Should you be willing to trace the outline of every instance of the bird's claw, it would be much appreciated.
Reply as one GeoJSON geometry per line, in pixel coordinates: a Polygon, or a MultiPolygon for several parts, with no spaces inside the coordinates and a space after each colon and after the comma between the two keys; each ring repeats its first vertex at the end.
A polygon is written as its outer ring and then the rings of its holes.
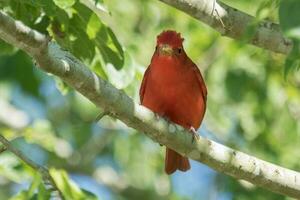
{"type": "Polygon", "coordinates": [[[192,142],[196,141],[194,140],[199,140],[200,138],[194,127],[191,126],[189,130],[192,134],[193,138],[192,136],[192,142]]]}

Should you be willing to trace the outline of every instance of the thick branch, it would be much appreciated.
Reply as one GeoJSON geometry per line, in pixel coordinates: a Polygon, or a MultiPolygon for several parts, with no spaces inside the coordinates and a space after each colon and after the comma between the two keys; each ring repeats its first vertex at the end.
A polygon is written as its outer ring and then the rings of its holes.
{"type": "Polygon", "coordinates": [[[278,24],[268,21],[263,21],[257,22],[257,19],[243,12],[229,6],[223,3],[217,3],[216,0],[158,0],[180,10],[201,21],[213,28],[220,33],[225,36],[230,37],[234,39],[242,39],[248,28],[254,28],[254,33],[248,42],[259,47],[263,48],[279,53],[288,54],[291,50],[293,45],[292,41],[284,37],[280,30],[280,28],[278,24]]]}
{"type": "MultiPolygon", "coordinates": [[[[300,198],[300,173],[275,165],[238,151],[232,149],[202,137],[198,141],[192,142],[192,136],[188,131],[177,125],[168,122],[161,118],[157,119],[152,111],[136,103],[122,91],[118,90],[109,83],[103,80],[85,66],[77,59],[69,53],[63,50],[55,42],[51,42],[47,45],[40,45],[40,54],[28,52],[37,62],[44,71],[57,75],[64,81],[81,93],[95,104],[124,122],[129,126],[144,133],[149,137],[158,143],[163,144],[195,160],[203,163],[218,171],[229,175],[238,179],[243,179],[260,186],[266,189],[293,197],[300,198]]],[[[0,37],[16,47],[21,43],[25,43],[27,46],[31,46],[22,37],[11,32],[10,26],[15,27],[16,22],[2,12],[0,12],[0,37]],[[17,38],[9,40],[7,37],[12,37],[13,35],[17,38]]],[[[23,25],[18,28],[30,29],[23,25]]],[[[23,30],[18,30],[17,33],[23,33],[23,30]]],[[[26,37],[30,38],[29,33],[26,37]]],[[[28,49],[24,48],[25,52],[28,49]]]]}

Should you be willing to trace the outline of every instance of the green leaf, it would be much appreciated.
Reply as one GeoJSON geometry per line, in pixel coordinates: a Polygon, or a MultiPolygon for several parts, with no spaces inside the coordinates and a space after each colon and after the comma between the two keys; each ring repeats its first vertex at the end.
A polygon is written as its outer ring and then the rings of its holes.
{"type": "Polygon", "coordinates": [[[19,20],[20,20],[27,25],[32,26],[37,18],[41,15],[41,11],[39,7],[33,5],[25,1],[16,0],[12,0],[10,3],[11,10],[13,10],[13,17],[14,17],[19,20]]]}
{"type": "Polygon", "coordinates": [[[78,31],[78,35],[81,36],[77,38],[73,43],[72,47],[72,51],[77,58],[84,59],[92,60],[95,54],[95,49],[94,44],[88,37],[85,32],[78,31]]]}
{"type": "Polygon", "coordinates": [[[300,63],[300,59],[295,59],[288,57],[287,57],[285,61],[284,72],[284,76],[285,80],[286,80],[289,73],[290,72],[294,69],[299,69],[300,63]]]}
{"type": "Polygon", "coordinates": [[[50,24],[50,18],[46,15],[44,16],[43,16],[39,18],[38,17],[38,22],[37,20],[33,27],[34,29],[42,33],[47,35],[49,34],[47,30],[47,29],[50,24]]]}
{"type": "Polygon", "coordinates": [[[60,11],[62,11],[66,12],[65,11],[57,6],[56,5],[52,0],[39,0],[41,4],[42,9],[43,9],[46,14],[46,15],[51,16],[53,16],[55,18],[61,19],[61,17],[62,17],[60,13],[62,12],[60,11]]]}
{"type": "Polygon", "coordinates": [[[24,173],[17,169],[20,165],[19,161],[16,157],[12,157],[6,154],[1,154],[0,159],[0,163],[5,163],[5,165],[1,164],[0,167],[0,176],[17,183],[21,183],[22,181],[25,177],[24,173]]]}
{"type": "Polygon", "coordinates": [[[36,190],[41,183],[41,179],[39,175],[40,174],[35,174],[34,180],[32,182],[28,190],[28,194],[30,198],[31,197],[34,195],[36,190]]]}
{"type": "Polygon", "coordinates": [[[87,30],[86,30],[88,35],[90,39],[95,39],[98,32],[102,25],[102,24],[99,19],[97,15],[96,14],[92,14],[88,22],[87,26],[87,30]]]}
{"type": "MultiPolygon", "coordinates": [[[[74,55],[79,58],[84,59],[88,59],[88,61],[90,61],[94,58],[95,52],[95,44],[89,37],[88,33],[92,34],[92,28],[90,27],[88,32],[87,31],[88,24],[93,13],[87,8],[81,4],[76,4],[74,7],[76,11],[76,15],[75,13],[69,23],[73,25],[69,27],[69,32],[74,38],[76,38],[71,41],[71,50],[74,55]]],[[[94,22],[90,22],[94,24],[96,23],[94,22]]]]}
{"type": "Polygon", "coordinates": [[[45,184],[40,184],[38,190],[37,199],[39,200],[50,199],[51,193],[48,189],[47,191],[44,185],[45,184]]]}
{"type": "Polygon", "coordinates": [[[82,191],[72,180],[70,180],[66,172],[62,170],[58,170],[52,169],[51,168],[50,173],[58,187],[63,194],[65,198],[65,199],[76,200],[97,200],[97,198],[94,194],[82,191]]]}
{"type": "Polygon", "coordinates": [[[12,80],[17,81],[17,82],[23,90],[35,96],[38,96],[39,92],[39,88],[40,80],[36,73],[35,72],[33,66],[32,61],[24,52],[20,51],[18,51],[18,52],[10,56],[3,56],[0,60],[0,80],[3,79],[12,80]],[[6,67],[9,66],[11,67],[6,67]]]}
{"type": "Polygon", "coordinates": [[[293,40],[293,48],[292,50],[286,59],[285,63],[284,72],[284,76],[286,80],[288,74],[294,69],[296,69],[299,67],[300,55],[300,51],[299,47],[300,41],[300,11],[299,13],[300,7],[300,1],[298,0],[283,0],[280,4],[279,13],[279,17],[280,25],[282,30],[285,35],[293,40]]]}
{"type": "Polygon", "coordinates": [[[114,68],[118,70],[122,69],[122,68],[124,64],[124,53],[122,48],[116,37],[110,28],[106,27],[107,26],[102,26],[96,37],[95,41],[98,48],[102,56],[105,63],[106,64],[112,64],[114,68]]]}
{"type": "Polygon", "coordinates": [[[64,9],[72,7],[74,5],[76,1],[74,0],[53,0],[56,5],[61,8],[64,9]]]}
{"type": "Polygon", "coordinates": [[[16,195],[9,199],[12,200],[40,200],[49,199],[50,197],[50,191],[46,190],[46,189],[43,183],[39,174],[37,173],[36,172],[33,180],[31,184],[27,190],[23,190],[16,195]]]}
{"type": "Polygon", "coordinates": [[[111,40],[111,45],[108,45],[112,48],[117,48],[114,50],[118,50],[117,51],[120,55],[121,59],[124,60],[124,52],[121,45],[118,40],[117,38],[111,29],[112,28],[107,27],[107,31],[109,36],[111,40]]]}
{"type": "Polygon", "coordinates": [[[102,66],[100,61],[98,60],[97,59],[95,63],[93,63],[92,68],[93,71],[97,73],[97,75],[98,75],[105,80],[108,80],[108,76],[104,70],[103,71],[103,66],[102,66]]]}
{"type": "Polygon", "coordinates": [[[117,69],[110,63],[107,64],[103,69],[108,76],[108,78],[109,82],[110,82],[119,89],[122,89],[127,87],[134,79],[134,78],[136,71],[136,65],[133,61],[129,54],[125,51],[125,61],[123,66],[121,69],[117,69]]]}
{"type": "Polygon", "coordinates": [[[262,1],[258,7],[256,11],[256,17],[258,17],[260,19],[264,19],[269,17],[271,12],[274,10],[277,10],[278,6],[279,8],[280,0],[265,0],[267,1],[262,1]]]}
{"type": "Polygon", "coordinates": [[[8,44],[2,40],[0,40],[0,56],[3,55],[11,55],[15,53],[16,52],[16,48],[15,48],[12,46],[8,44]]]}
{"type": "Polygon", "coordinates": [[[284,76],[285,80],[286,80],[289,73],[295,69],[299,69],[300,57],[300,41],[296,39],[292,39],[293,41],[293,48],[292,50],[287,57],[285,61],[284,72],[284,76]]]}
{"type": "Polygon", "coordinates": [[[300,1],[298,0],[282,0],[280,4],[279,11],[279,19],[281,28],[284,34],[289,37],[294,38],[300,39],[300,11],[299,13],[300,7],[300,1]]]}
{"type": "Polygon", "coordinates": [[[93,0],[95,1],[95,5],[99,3],[103,3],[103,0],[93,0]]]}
{"type": "Polygon", "coordinates": [[[56,87],[61,93],[61,94],[65,95],[69,92],[70,88],[67,84],[60,79],[61,78],[54,77],[54,79],[56,83],[56,87]]]}
{"type": "Polygon", "coordinates": [[[225,87],[229,97],[235,102],[242,102],[244,98],[252,92],[251,89],[253,89],[258,93],[260,89],[259,90],[257,79],[250,74],[246,71],[242,69],[235,69],[233,70],[229,70],[226,76],[225,83],[225,87]]]}

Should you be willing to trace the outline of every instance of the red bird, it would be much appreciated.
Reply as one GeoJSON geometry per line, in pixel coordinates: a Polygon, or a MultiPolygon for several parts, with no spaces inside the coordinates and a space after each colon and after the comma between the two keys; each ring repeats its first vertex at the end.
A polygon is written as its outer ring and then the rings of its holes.
{"type": "MultiPolygon", "coordinates": [[[[183,38],[176,31],[167,30],[157,36],[157,45],[149,66],[145,72],[140,89],[140,98],[141,104],[150,109],[154,112],[163,117],[165,117],[171,121],[195,132],[195,129],[198,129],[204,116],[206,108],[207,88],[200,72],[198,68],[189,57],[188,57],[183,48],[183,38]]],[[[183,157],[172,149],[166,148],[165,167],[165,171],[167,174],[171,174],[177,170],[186,171],[190,169],[190,165],[187,157],[183,157]]]]}

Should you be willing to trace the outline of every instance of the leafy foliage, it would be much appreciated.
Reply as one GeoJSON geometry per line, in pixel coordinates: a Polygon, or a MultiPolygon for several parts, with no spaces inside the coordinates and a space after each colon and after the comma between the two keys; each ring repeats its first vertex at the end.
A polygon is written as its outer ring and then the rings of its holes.
{"type": "Polygon", "coordinates": [[[298,20],[300,16],[299,12],[300,6],[300,2],[296,0],[284,0],[286,1],[281,1],[279,11],[279,17],[280,23],[282,30],[285,35],[293,40],[294,45],[292,50],[290,54],[287,58],[285,64],[285,77],[288,73],[288,72],[294,69],[299,69],[300,65],[300,24],[299,20],[298,20]]]}
{"type": "Polygon", "coordinates": [[[32,0],[28,1],[18,0],[8,1],[0,2],[1,7],[7,9],[10,15],[22,21],[33,28],[50,35],[52,37],[62,46],[69,50],[77,57],[87,61],[87,64],[91,64],[95,56],[102,57],[101,61],[105,65],[109,63],[113,65],[116,69],[122,69],[124,62],[124,52],[119,42],[111,29],[102,22],[96,15],[96,14],[80,2],[73,0],[32,0]],[[101,54],[97,54],[97,50],[99,50],[101,54]]]}

